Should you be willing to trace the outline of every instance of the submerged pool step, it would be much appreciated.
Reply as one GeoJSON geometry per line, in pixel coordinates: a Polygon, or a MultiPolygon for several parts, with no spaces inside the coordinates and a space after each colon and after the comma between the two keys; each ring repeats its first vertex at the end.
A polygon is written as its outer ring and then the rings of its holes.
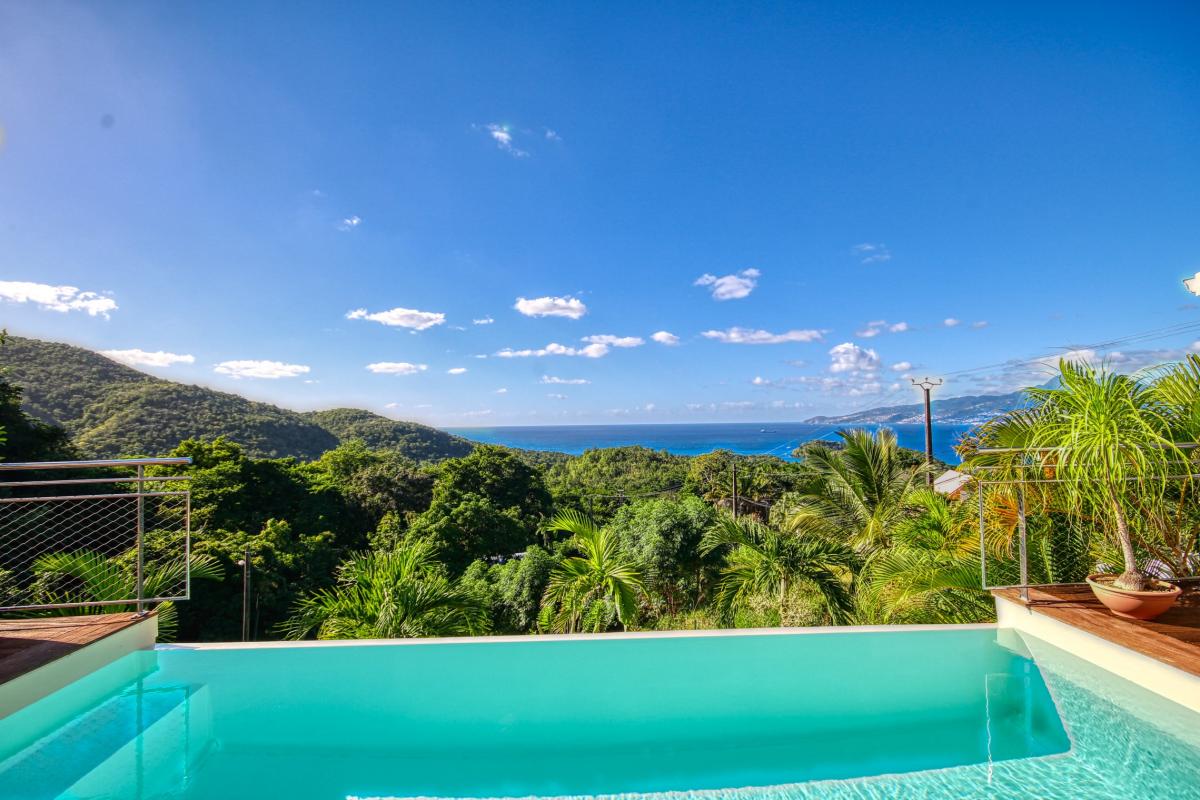
{"type": "Polygon", "coordinates": [[[110,698],[0,763],[0,798],[7,800],[54,800],[58,798],[109,798],[127,800],[150,796],[138,789],[146,772],[177,774],[176,762],[187,761],[196,739],[203,740],[207,716],[207,693],[204,687],[178,686],[129,691],[110,698]],[[111,769],[123,773],[134,782],[114,794],[111,769]],[[102,776],[99,784],[93,776],[102,776]],[[92,787],[105,786],[102,791],[92,787]]]}

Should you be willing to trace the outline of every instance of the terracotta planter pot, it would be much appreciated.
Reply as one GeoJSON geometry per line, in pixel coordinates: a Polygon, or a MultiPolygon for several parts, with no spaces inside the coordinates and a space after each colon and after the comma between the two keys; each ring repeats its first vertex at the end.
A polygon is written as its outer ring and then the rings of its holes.
{"type": "Polygon", "coordinates": [[[1177,586],[1161,581],[1153,581],[1161,589],[1145,591],[1133,591],[1115,588],[1110,584],[1117,576],[1109,575],[1089,575],[1086,580],[1098,600],[1115,615],[1124,618],[1138,620],[1151,620],[1166,612],[1174,603],[1181,593],[1181,589],[1177,586]]]}

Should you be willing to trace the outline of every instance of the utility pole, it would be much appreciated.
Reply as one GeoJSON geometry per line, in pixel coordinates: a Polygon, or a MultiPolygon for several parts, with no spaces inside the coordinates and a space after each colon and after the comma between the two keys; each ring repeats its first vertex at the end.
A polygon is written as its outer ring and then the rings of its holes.
{"type": "Polygon", "coordinates": [[[737,472],[737,464],[736,460],[732,462],[732,512],[735,519],[738,517],[738,495],[737,472]]]}
{"type": "MultiPolygon", "coordinates": [[[[931,380],[928,376],[921,380],[911,379],[912,385],[923,389],[924,399],[925,438],[926,464],[932,466],[933,454],[931,408],[930,392],[934,388],[943,384],[943,379],[931,380]]],[[[933,476],[930,470],[926,475],[927,485],[933,486],[933,476]]]]}
{"type": "Polygon", "coordinates": [[[242,642],[249,641],[249,602],[250,580],[250,550],[248,546],[244,550],[244,557],[236,563],[243,568],[242,607],[242,642]]]}

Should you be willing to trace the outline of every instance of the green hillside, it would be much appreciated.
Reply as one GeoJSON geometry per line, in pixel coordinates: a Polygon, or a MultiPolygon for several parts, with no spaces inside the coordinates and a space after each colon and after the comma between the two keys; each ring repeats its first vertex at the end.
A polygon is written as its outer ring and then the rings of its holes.
{"type": "Polygon", "coordinates": [[[250,456],[314,458],[347,439],[363,439],[371,448],[396,450],[416,460],[433,460],[466,454],[473,446],[468,441],[424,425],[394,421],[364,410],[348,409],[301,413],[204,387],[159,379],[115,362],[93,351],[70,345],[12,336],[0,351],[0,364],[7,370],[5,378],[24,389],[24,409],[33,416],[66,427],[83,453],[100,457],[141,454],[157,455],[167,452],[185,438],[225,436],[244,446],[250,456]]]}

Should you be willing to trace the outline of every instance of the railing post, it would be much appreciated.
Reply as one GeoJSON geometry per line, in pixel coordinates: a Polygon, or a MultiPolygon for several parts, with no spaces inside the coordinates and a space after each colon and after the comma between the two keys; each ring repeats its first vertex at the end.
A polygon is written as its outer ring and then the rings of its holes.
{"type": "Polygon", "coordinates": [[[987,485],[982,481],[978,481],[977,487],[978,497],[979,530],[980,555],[982,588],[988,589],[987,564],[985,525],[985,502],[984,493],[987,485]]]}
{"type": "Polygon", "coordinates": [[[136,544],[137,551],[136,560],[136,587],[137,609],[138,615],[145,615],[144,587],[144,468],[140,463],[137,467],[137,477],[136,544]]]}
{"type": "Polygon", "coordinates": [[[1028,581],[1027,540],[1026,513],[1024,483],[1018,485],[1018,515],[1019,537],[1020,581],[1020,596],[1022,600],[1028,602],[1029,598],[1028,581]]]}

